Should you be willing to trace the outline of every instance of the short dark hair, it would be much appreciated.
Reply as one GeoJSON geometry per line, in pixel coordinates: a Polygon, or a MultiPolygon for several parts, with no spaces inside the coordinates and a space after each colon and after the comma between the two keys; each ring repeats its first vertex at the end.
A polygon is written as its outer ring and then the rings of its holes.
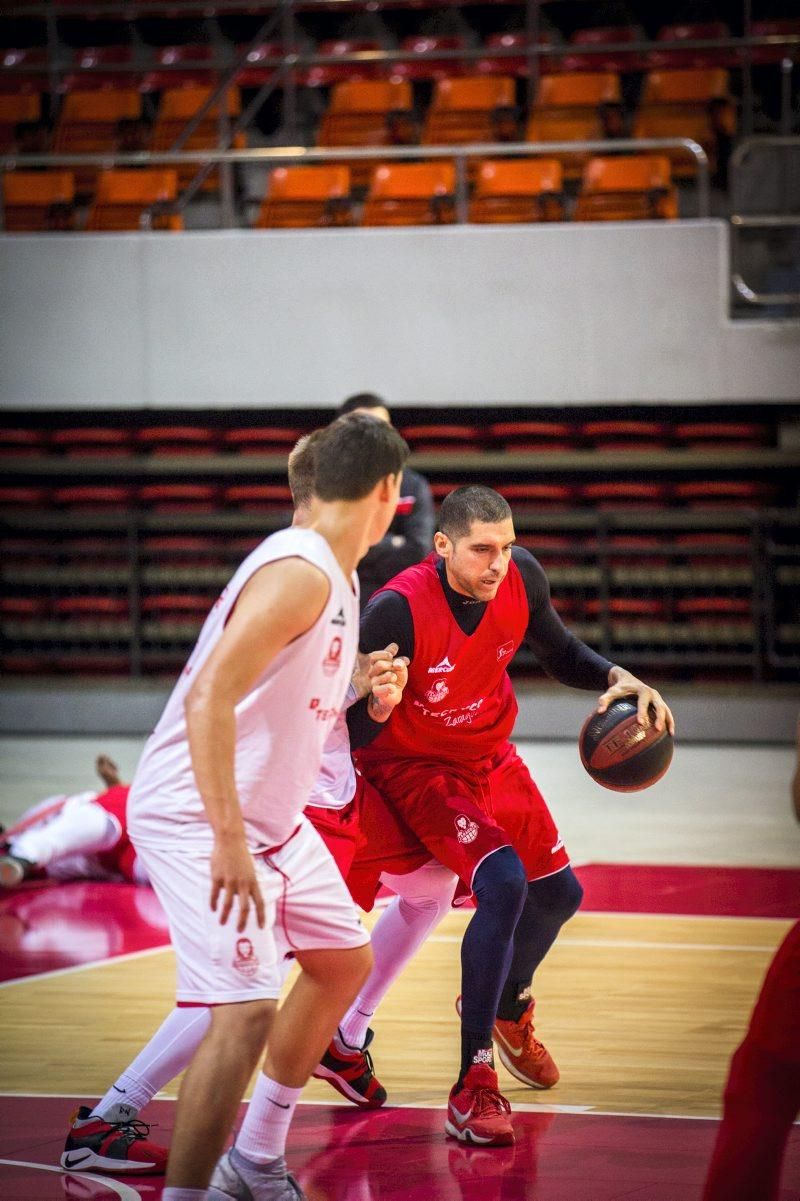
{"type": "Polygon", "coordinates": [[[315,444],[315,476],[314,493],[323,501],[363,499],[385,476],[400,474],[410,452],[407,444],[398,432],[386,422],[363,413],[356,412],[339,417],[322,430],[315,444]]]}
{"type": "Polygon", "coordinates": [[[309,505],[314,495],[315,485],[316,456],[315,451],[316,444],[322,432],[321,428],[301,437],[290,452],[287,466],[288,480],[294,507],[299,508],[309,505]]]}
{"type": "Polygon", "coordinates": [[[351,395],[344,400],[338,408],[336,412],[337,416],[342,416],[357,410],[366,410],[378,408],[386,408],[388,412],[388,406],[383,398],[373,393],[365,392],[351,395]]]}
{"type": "Polygon", "coordinates": [[[460,538],[468,534],[474,521],[496,523],[512,517],[512,510],[505,498],[493,489],[482,485],[467,485],[456,488],[445,497],[440,508],[438,528],[454,543],[460,538]]]}

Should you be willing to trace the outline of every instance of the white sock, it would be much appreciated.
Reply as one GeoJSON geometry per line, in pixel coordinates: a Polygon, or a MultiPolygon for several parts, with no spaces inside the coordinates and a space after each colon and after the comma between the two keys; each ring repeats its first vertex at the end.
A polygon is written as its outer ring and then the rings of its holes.
{"type": "Polygon", "coordinates": [[[161,1201],[206,1201],[207,1197],[207,1189],[180,1188],[174,1187],[166,1187],[161,1194],[161,1201]]]}
{"type": "Polygon", "coordinates": [[[119,824],[102,807],[92,802],[72,806],[68,804],[60,814],[51,821],[32,828],[11,839],[10,844],[11,853],[42,867],[46,867],[52,862],[62,857],[77,854],[93,854],[112,849],[120,838],[119,824]]]}
{"type": "Polygon", "coordinates": [[[380,879],[397,894],[380,917],[371,934],[374,966],[365,984],[339,1025],[340,1037],[349,1048],[363,1048],[371,1018],[391,985],[431,932],[449,911],[456,884],[456,875],[438,863],[428,863],[414,872],[397,876],[384,873],[380,879]]]}
{"type": "Polygon", "coordinates": [[[253,1095],[250,1101],[245,1119],[235,1141],[236,1150],[252,1163],[264,1164],[284,1154],[288,1129],[302,1089],[282,1085],[261,1073],[258,1078],[253,1095]]]}
{"type": "Polygon", "coordinates": [[[131,1106],[136,1113],[143,1108],[166,1084],[188,1066],[208,1030],[211,1018],[210,1008],[203,1006],[179,1007],[171,1012],[144,1048],[94,1108],[91,1113],[107,1121],[117,1120],[131,1106]]]}

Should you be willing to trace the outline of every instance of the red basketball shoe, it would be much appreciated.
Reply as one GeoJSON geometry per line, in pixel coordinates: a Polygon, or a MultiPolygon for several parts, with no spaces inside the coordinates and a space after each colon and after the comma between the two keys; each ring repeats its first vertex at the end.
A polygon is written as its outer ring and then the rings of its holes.
{"type": "Polygon", "coordinates": [[[535,1036],[533,1023],[534,1003],[532,1000],[518,1021],[495,1019],[493,1034],[500,1060],[509,1072],[523,1083],[539,1089],[549,1089],[557,1083],[560,1077],[559,1069],[544,1045],[535,1036]]]}
{"type": "Polygon", "coordinates": [[[169,1151],[148,1141],[149,1125],[132,1116],[111,1122],[92,1116],[89,1106],[81,1106],[73,1116],[71,1126],[60,1161],[60,1166],[70,1172],[101,1171],[118,1174],[164,1175],[169,1151]]]}
{"type": "Polygon", "coordinates": [[[500,1094],[497,1073],[487,1064],[480,1063],[471,1065],[461,1085],[455,1084],[449,1096],[447,1118],[445,1124],[445,1132],[460,1141],[479,1145],[504,1146],[514,1143],[514,1133],[509,1117],[511,1104],[500,1094]]]}
{"type": "Polygon", "coordinates": [[[325,1079],[346,1098],[362,1108],[378,1108],[386,1102],[387,1094],[375,1075],[371,1056],[367,1050],[375,1034],[369,1028],[363,1049],[345,1049],[340,1039],[333,1039],[317,1067],[312,1074],[316,1079],[325,1079]]]}

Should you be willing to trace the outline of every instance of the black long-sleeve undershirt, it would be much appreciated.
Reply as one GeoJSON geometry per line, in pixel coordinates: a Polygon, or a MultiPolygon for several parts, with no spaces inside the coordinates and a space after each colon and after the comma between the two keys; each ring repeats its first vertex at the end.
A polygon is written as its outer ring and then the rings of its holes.
{"type": "MultiPolygon", "coordinates": [[[[543,568],[528,550],[515,546],[512,550],[512,560],[520,571],[529,604],[529,621],[523,643],[548,675],[565,685],[588,690],[604,691],[608,685],[608,673],[613,665],[589,647],[566,628],[551,603],[549,582],[543,568]]],[[[407,598],[393,591],[384,591],[370,601],[362,615],[360,637],[361,649],[367,652],[394,642],[399,645],[399,654],[414,660],[414,626],[407,598]]],[[[444,561],[440,559],[437,568],[447,601],[457,623],[467,636],[476,630],[487,606],[453,590],[447,581],[444,561]]],[[[369,717],[366,704],[362,702],[348,709],[347,719],[353,749],[366,745],[376,737],[381,727],[369,717]]]]}

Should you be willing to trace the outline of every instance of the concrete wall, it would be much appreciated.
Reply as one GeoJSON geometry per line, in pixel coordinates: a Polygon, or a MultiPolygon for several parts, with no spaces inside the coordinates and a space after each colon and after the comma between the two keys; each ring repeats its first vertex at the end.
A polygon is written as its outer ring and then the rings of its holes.
{"type": "Polygon", "coordinates": [[[800,322],[730,321],[727,315],[727,227],[720,220],[685,223],[287,232],[222,231],[164,235],[41,235],[0,237],[0,405],[16,408],[317,406],[333,404],[352,391],[370,389],[385,394],[395,404],[461,405],[790,400],[800,398],[800,322]]]}

